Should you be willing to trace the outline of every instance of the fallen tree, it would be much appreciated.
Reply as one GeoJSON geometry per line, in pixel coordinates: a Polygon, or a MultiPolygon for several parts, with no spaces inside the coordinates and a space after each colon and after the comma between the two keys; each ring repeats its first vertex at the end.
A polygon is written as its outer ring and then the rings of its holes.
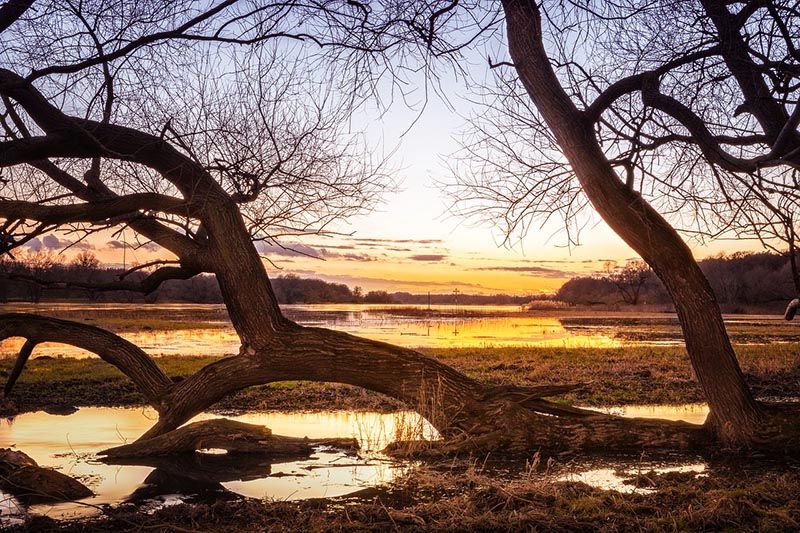
{"type": "Polygon", "coordinates": [[[62,473],[52,469],[39,466],[33,459],[22,452],[5,448],[0,448],[0,487],[6,492],[12,494],[22,502],[28,504],[81,499],[93,495],[92,491],[80,482],[62,473]]]}

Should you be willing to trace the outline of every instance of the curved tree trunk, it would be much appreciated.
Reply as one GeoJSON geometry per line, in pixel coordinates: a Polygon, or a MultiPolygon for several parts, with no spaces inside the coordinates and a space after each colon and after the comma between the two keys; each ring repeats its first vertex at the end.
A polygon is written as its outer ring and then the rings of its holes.
{"type": "Polygon", "coordinates": [[[541,18],[536,2],[529,0],[504,0],[510,53],[519,76],[529,95],[556,137],[592,205],[614,231],[650,265],[665,285],[675,305],[693,367],[707,398],[711,411],[709,423],[716,434],[724,443],[734,446],[746,445],[751,442],[757,430],[761,413],[744,380],[724,326],[720,311],[712,290],[688,248],[674,229],[638,194],[625,185],[617,176],[598,143],[591,124],[563,90],[542,45],[541,18]]]}
{"type": "MultiPolygon", "coordinates": [[[[282,315],[263,264],[237,204],[204,168],[158,137],[124,127],[69,117],[47,102],[33,87],[4,70],[0,76],[10,80],[6,89],[48,135],[60,135],[65,141],[51,144],[54,150],[37,152],[37,157],[111,157],[151,167],[176,187],[185,199],[168,203],[206,231],[189,237],[164,226],[134,203],[126,224],[176,254],[182,262],[178,274],[210,272],[216,275],[232,323],[242,341],[239,355],[215,361],[180,383],[172,383],[146,353],[113,334],[84,324],[24,315],[0,315],[0,340],[15,335],[28,339],[19,357],[19,369],[39,341],[69,342],[95,352],[129,376],[159,413],[159,421],[139,439],[144,442],[172,431],[226,395],[249,386],[283,380],[311,380],[351,384],[400,398],[429,419],[454,446],[485,451],[496,449],[524,452],[539,449],[630,450],[703,446],[707,435],[699,426],[675,422],[624,419],[560,405],[543,399],[571,387],[494,387],[482,384],[447,366],[414,351],[337,332],[298,326],[282,315]]],[[[619,183],[579,113],[558,86],[543,50],[531,48],[527,32],[536,31],[535,4],[508,3],[510,43],[521,76],[540,107],[544,108],[589,196],[605,218],[655,268],[676,300],[692,360],[714,411],[713,426],[728,442],[744,442],[753,431],[758,411],[743,382],[711,291],[686,248],[669,225],[639,197],[619,183]]],[[[85,201],[76,214],[56,206],[27,206],[44,218],[57,215],[77,220],[106,220],[110,212],[90,209],[115,197],[111,190],[96,192],[59,177],[61,183],[85,201]]]]}

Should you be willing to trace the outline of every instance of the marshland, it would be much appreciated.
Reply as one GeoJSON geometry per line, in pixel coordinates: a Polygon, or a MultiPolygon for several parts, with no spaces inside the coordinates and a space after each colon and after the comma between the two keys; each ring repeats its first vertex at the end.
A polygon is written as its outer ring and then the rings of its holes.
{"type": "MultiPolygon", "coordinates": [[[[221,455],[209,453],[171,469],[162,464],[105,464],[97,452],[137,438],[157,416],[131,382],[114,367],[92,355],[68,352],[65,345],[53,345],[31,360],[1,408],[6,420],[0,431],[0,440],[30,455],[42,466],[53,467],[84,482],[95,494],[79,502],[26,504],[8,494],[3,509],[4,528],[103,530],[113,528],[236,530],[242,512],[262,528],[344,530],[407,528],[428,530],[553,528],[664,529],[726,528],[791,530],[799,519],[794,489],[800,489],[800,463],[755,455],[742,464],[721,454],[675,453],[540,454],[512,458],[464,454],[438,458],[425,455],[425,442],[438,438],[436,431],[402,402],[355,387],[330,383],[282,382],[248,388],[222,400],[199,420],[219,416],[268,426],[276,433],[295,436],[356,438],[361,448],[355,453],[319,448],[309,457],[226,465],[221,455]],[[417,457],[397,457],[382,451],[393,440],[420,439],[417,457]]],[[[674,314],[573,308],[555,313],[513,307],[438,307],[327,305],[289,306],[287,315],[330,327],[354,328],[364,335],[408,344],[480,381],[500,385],[540,385],[581,381],[580,387],[556,397],[555,401],[630,417],[679,419],[702,425],[707,413],[702,392],[693,376],[674,314]],[[485,323],[495,332],[491,339],[485,338],[485,323]]],[[[136,340],[155,354],[155,361],[173,381],[184,379],[230,350],[231,327],[221,307],[210,305],[73,304],[39,303],[37,312],[55,317],[83,319],[136,340]],[[201,343],[190,342],[199,331],[201,343]]],[[[748,383],[759,398],[791,402],[800,396],[800,349],[795,325],[776,315],[726,315],[726,320],[748,383]]],[[[0,371],[8,376],[18,347],[11,338],[1,345],[0,371]]],[[[16,311],[32,304],[6,304],[16,311]]]]}
{"type": "Polygon", "coordinates": [[[0,410],[0,527],[11,530],[134,531],[472,531],[799,531],[800,403],[796,314],[800,307],[800,11],[795,0],[721,1],[352,0],[331,2],[260,2],[248,0],[14,0],[0,3],[0,371],[5,382],[0,410]]]}

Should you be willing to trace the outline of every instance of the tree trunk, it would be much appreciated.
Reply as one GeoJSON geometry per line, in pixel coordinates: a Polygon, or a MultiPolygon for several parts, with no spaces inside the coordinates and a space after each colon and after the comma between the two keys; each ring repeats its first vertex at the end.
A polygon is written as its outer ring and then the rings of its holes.
{"type": "Polygon", "coordinates": [[[27,504],[47,502],[75,500],[89,497],[93,494],[91,490],[80,482],[64,474],[50,468],[41,467],[31,458],[22,452],[5,448],[0,448],[0,488],[9,493],[14,495],[21,501],[27,504]]]}
{"type": "Polygon", "coordinates": [[[29,338],[32,343],[54,341],[71,343],[98,354],[129,376],[159,412],[158,422],[133,444],[110,454],[153,455],[222,444],[238,451],[266,438],[266,433],[242,431],[237,427],[224,426],[221,432],[213,424],[177,429],[192,417],[208,408],[225,395],[249,386],[285,380],[309,380],[351,384],[389,395],[405,402],[429,420],[445,438],[445,443],[436,446],[441,451],[467,450],[482,453],[497,451],[526,454],[538,449],[556,452],[567,450],[638,452],[642,450],[698,449],[708,445],[708,436],[701,426],[677,422],[621,418],[550,402],[542,398],[573,390],[578,385],[530,386],[491,386],[480,383],[441,363],[411,350],[330,330],[302,327],[290,322],[263,351],[245,350],[240,355],[221,359],[208,365],[183,381],[172,383],[153,363],[147,354],[112,333],[84,324],[28,315],[0,315],[0,340],[13,333],[29,338]],[[208,429],[208,440],[199,430],[208,429]]]}
{"type": "Polygon", "coordinates": [[[718,305],[708,282],[700,270],[690,251],[675,230],[638,194],[625,185],[619,178],[605,156],[595,137],[592,124],[566,94],[552,68],[542,43],[541,18],[536,2],[529,0],[504,0],[510,53],[519,76],[529,95],[551,129],[591,203],[613,230],[650,265],[665,285],[675,305],[693,367],[707,398],[711,411],[708,424],[725,445],[740,446],[751,443],[757,430],[761,413],[745,382],[726,332],[718,305]]]}
{"type": "Polygon", "coordinates": [[[797,259],[797,249],[795,245],[793,239],[789,244],[789,250],[788,255],[790,263],[791,274],[796,296],[800,297],[800,271],[798,270],[797,259]]]}
{"type": "MultiPolygon", "coordinates": [[[[542,399],[572,387],[494,387],[482,384],[441,363],[410,350],[333,331],[301,327],[282,316],[263,263],[238,206],[206,170],[158,137],[118,126],[68,117],[52,106],[29,85],[17,84],[11,95],[26,108],[45,131],[70,131],[69,155],[77,157],[112,157],[148,166],[168,180],[184,195],[186,215],[204,227],[206,237],[189,237],[160,226],[156,219],[138,214],[128,222],[132,228],[181,257],[181,272],[210,272],[216,275],[228,314],[242,342],[239,354],[210,364],[178,384],[169,380],[146,353],[115,335],[84,324],[24,315],[0,315],[0,340],[13,335],[25,336],[31,347],[46,341],[67,342],[95,352],[129,376],[159,413],[159,421],[138,440],[147,448],[157,437],[174,438],[180,425],[228,394],[249,386],[284,380],[309,380],[356,385],[401,399],[426,417],[454,446],[482,451],[501,450],[528,453],[532,450],[617,450],[668,449],[702,446],[707,442],[705,431],[694,425],[661,421],[629,420],[577,409],[542,399]]],[[[605,219],[648,261],[667,286],[676,303],[692,361],[712,407],[712,426],[727,443],[746,442],[753,432],[759,411],[743,382],[710,288],[676,232],[637,195],[620,183],[596,143],[591,128],[561,89],[541,48],[535,48],[538,24],[535,4],[507,2],[510,47],[522,80],[550,123],[591,200],[605,219]]],[[[18,356],[20,369],[29,354],[27,348],[18,356]]]]}

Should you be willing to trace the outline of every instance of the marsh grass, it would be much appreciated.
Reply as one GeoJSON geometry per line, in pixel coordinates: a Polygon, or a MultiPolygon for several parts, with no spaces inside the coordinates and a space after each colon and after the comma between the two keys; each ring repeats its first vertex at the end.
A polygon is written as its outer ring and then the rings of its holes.
{"type": "MultiPolygon", "coordinates": [[[[259,531],[526,531],[702,531],[800,531],[800,464],[783,464],[773,467],[748,460],[737,466],[710,466],[703,477],[690,473],[635,472],[631,479],[636,489],[630,494],[598,489],[579,482],[556,480],[569,466],[535,454],[523,467],[504,471],[482,458],[419,465],[389,487],[368,489],[357,497],[300,502],[224,501],[174,506],[146,514],[129,505],[107,511],[109,515],[93,521],[63,522],[31,516],[19,531],[197,530],[242,532],[259,531]]],[[[683,349],[675,347],[638,347],[634,348],[523,348],[429,349],[424,352],[478,379],[494,383],[538,383],[589,382],[586,387],[557,401],[597,405],[636,403],[690,403],[703,400],[683,349]]],[[[99,359],[38,359],[30,361],[11,400],[24,410],[59,400],[79,405],[116,405],[112,399],[136,403],[136,392],[118,371],[99,359]]],[[[363,408],[397,410],[399,406],[384,397],[355,388],[330,384],[287,382],[247,389],[223,402],[223,409],[350,409],[363,408]]],[[[737,353],[745,375],[759,396],[800,397],[800,342],[737,346],[737,353]]],[[[161,357],[156,362],[175,380],[216,359],[209,357],[161,357]]],[[[418,435],[415,423],[400,412],[391,439],[404,440],[418,435]]],[[[435,417],[438,396],[434,393],[418,402],[435,417]]],[[[14,360],[0,360],[0,372],[7,373],[14,360]]]]}
{"type": "Polygon", "coordinates": [[[261,531],[584,531],[758,531],[787,532],[800,530],[800,475],[795,471],[780,472],[762,465],[751,465],[747,471],[739,467],[716,466],[707,475],[646,473],[652,487],[626,494],[594,488],[579,482],[553,481],[551,473],[539,462],[534,470],[499,475],[482,458],[465,461],[420,465],[388,487],[368,489],[357,494],[340,498],[294,502],[268,501],[223,501],[166,507],[151,513],[140,513],[130,506],[107,511],[107,516],[92,521],[56,522],[45,517],[32,517],[19,531],[79,531],[86,532],[120,530],[177,531],[193,530],[242,532],[261,531]]]}
{"type": "MultiPolygon", "coordinates": [[[[481,381],[496,384],[527,384],[586,383],[582,388],[554,400],[562,402],[592,406],[643,404],[679,404],[704,402],[702,392],[694,379],[688,357],[682,347],[579,348],[495,347],[476,348],[425,349],[421,351],[481,381]]],[[[0,406],[0,414],[40,409],[49,403],[77,405],[135,405],[143,401],[128,380],[112,366],[99,359],[35,358],[28,362],[9,401],[0,406]]],[[[328,383],[283,382],[249,388],[223,400],[217,407],[224,410],[322,410],[339,409],[395,411],[403,407],[400,403],[387,397],[358,388],[328,383]]],[[[740,363],[747,379],[757,396],[773,398],[800,397],[800,343],[775,343],[766,345],[741,345],[736,347],[740,363]]],[[[177,381],[218,358],[198,356],[165,356],[154,359],[168,376],[177,381]]],[[[425,417],[435,422],[442,413],[435,391],[427,391],[417,402],[425,417]]],[[[13,358],[0,359],[0,376],[7,376],[13,364],[13,358]]]]}

